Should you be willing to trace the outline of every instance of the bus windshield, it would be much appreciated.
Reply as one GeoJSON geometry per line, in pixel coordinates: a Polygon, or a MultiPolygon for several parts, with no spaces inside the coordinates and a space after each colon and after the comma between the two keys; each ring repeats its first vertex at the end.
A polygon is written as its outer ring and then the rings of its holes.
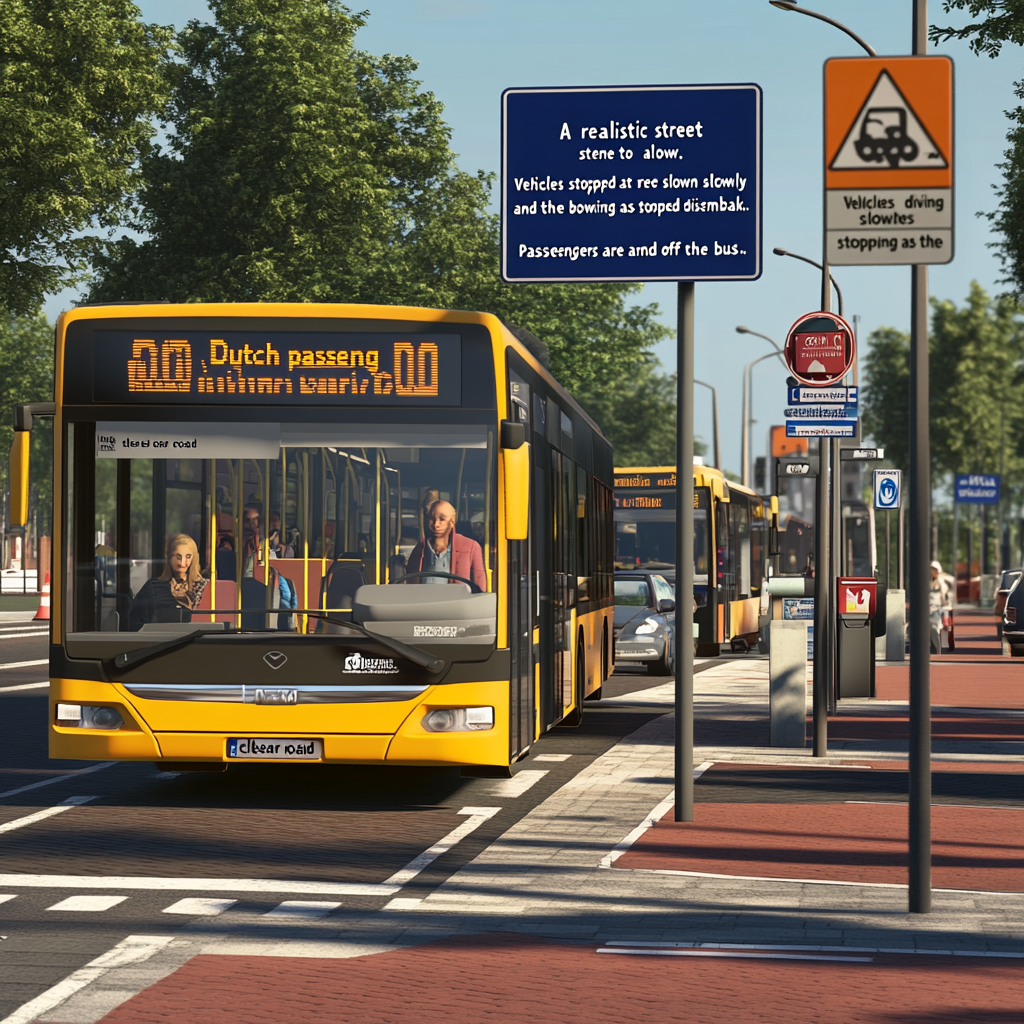
{"type": "Polygon", "coordinates": [[[74,465],[67,520],[75,524],[68,552],[70,632],[151,634],[155,642],[199,628],[309,635],[352,632],[349,621],[411,645],[496,642],[497,583],[494,427],[427,423],[388,425],[251,422],[110,422],[68,426],[69,465],[74,465]]]}

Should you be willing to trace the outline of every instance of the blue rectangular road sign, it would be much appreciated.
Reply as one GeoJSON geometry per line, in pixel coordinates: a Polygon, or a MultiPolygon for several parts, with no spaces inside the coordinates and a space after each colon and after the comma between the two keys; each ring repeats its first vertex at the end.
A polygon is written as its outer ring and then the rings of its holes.
{"type": "Polygon", "coordinates": [[[798,420],[788,419],[786,423],[786,437],[855,437],[858,423],[857,419],[842,419],[826,421],[820,420],[798,420]]]}
{"type": "Polygon", "coordinates": [[[884,510],[896,510],[900,508],[901,502],[901,471],[897,469],[875,469],[873,473],[873,505],[875,509],[884,510]]]}
{"type": "Polygon", "coordinates": [[[762,214],[761,203],[762,93],[756,84],[510,89],[502,94],[502,278],[511,282],[706,280],[752,280],[761,276],[762,214]]]}
{"type": "Polygon", "coordinates": [[[961,503],[990,504],[998,504],[1000,495],[1000,476],[996,474],[967,474],[955,476],[955,501],[961,503]]]}
{"type": "Polygon", "coordinates": [[[859,386],[850,386],[839,385],[817,387],[803,386],[787,387],[788,395],[787,400],[790,405],[808,404],[817,405],[821,404],[848,405],[854,406],[858,405],[859,386]]]}

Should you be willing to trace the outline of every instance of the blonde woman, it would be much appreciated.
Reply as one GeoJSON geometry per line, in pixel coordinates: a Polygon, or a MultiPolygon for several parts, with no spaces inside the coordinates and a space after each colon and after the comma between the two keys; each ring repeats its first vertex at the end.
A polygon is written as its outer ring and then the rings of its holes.
{"type": "Polygon", "coordinates": [[[168,543],[164,570],[159,578],[147,581],[134,599],[129,616],[129,629],[137,632],[145,623],[164,622],[189,622],[193,611],[197,609],[208,582],[200,573],[198,548],[194,540],[187,534],[178,534],[168,543]]]}

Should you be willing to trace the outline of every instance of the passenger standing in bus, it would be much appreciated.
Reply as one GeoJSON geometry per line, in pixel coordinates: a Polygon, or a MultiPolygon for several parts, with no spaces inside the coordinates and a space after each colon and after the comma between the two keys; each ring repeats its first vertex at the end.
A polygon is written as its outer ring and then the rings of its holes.
{"type": "MultiPolygon", "coordinates": [[[[408,573],[431,572],[444,573],[468,579],[484,592],[487,588],[483,564],[482,549],[477,541],[456,532],[456,511],[450,502],[442,499],[434,501],[427,510],[425,529],[426,537],[415,546],[409,557],[407,568],[408,573]]],[[[456,582],[445,577],[425,575],[418,582],[432,584],[441,584],[456,582]]]]}

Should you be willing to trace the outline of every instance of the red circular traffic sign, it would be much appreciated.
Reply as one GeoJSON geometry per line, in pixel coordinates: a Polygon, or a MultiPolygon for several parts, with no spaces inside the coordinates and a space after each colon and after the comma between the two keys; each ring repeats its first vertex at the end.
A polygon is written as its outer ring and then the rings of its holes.
{"type": "Polygon", "coordinates": [[[853,364],[855,356],[855,341],[853,329],[846,320],[834,313],[819,311],[805,314],[796,320],[788,332],[784,351],[787,364],[792,374],[800,383],[810,386],[827,386],[842,380],[853,364]]]}

